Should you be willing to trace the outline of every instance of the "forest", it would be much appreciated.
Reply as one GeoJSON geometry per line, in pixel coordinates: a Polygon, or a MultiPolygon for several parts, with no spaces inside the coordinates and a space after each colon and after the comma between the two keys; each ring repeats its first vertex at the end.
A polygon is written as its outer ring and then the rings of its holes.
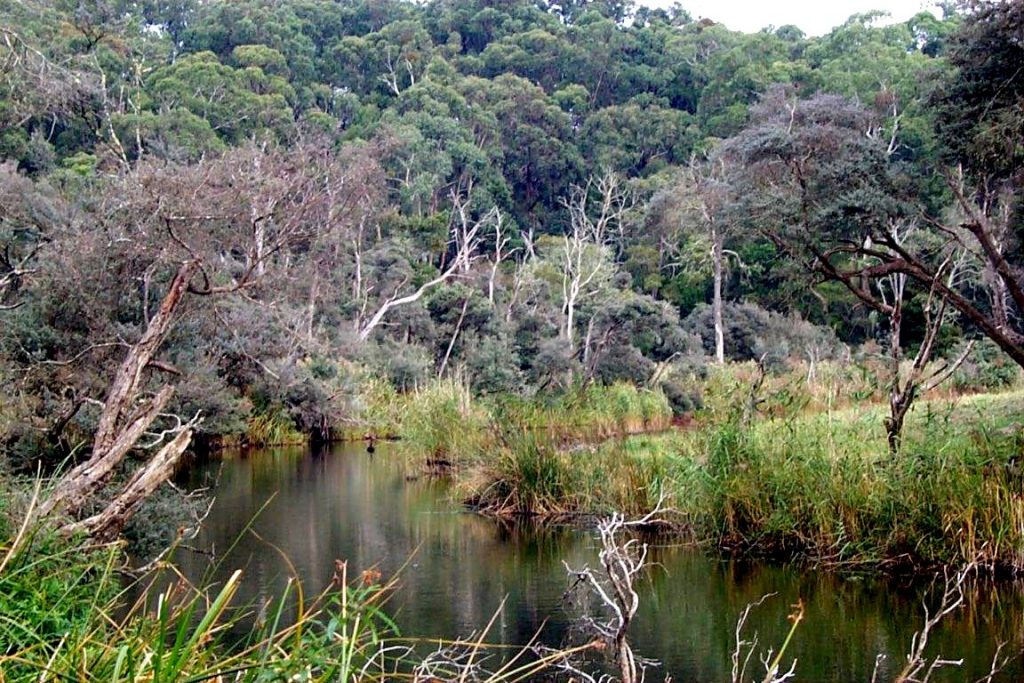
{"type": "MultiPolygon", "coordinates": [[[[665,11],[622,0],[0,0],[0,540],[0,586],[25,580],[2,569],[44,551],[24,542],[25,530],[41,523],[47,539],[141,537],[133,516],[175,534],[166,484],[192,454],[294,443],[399,439],[404,448],[453,479],[461,501],[495,516],[621,511],[642,516],[668,500],[697,538],[772,555],[901,562],[917,569],[977,562],[1014,573],[1024,569],[1018,454],[1024,339],[1024,187],[1024,2],[965,0],[893,24],[882,11],[857,15],[817,38],[790,24],[745,34],[675,5],[665,11]]],[[[31,641],[21,640],[0,653],[2,663],[31,641]]]]}

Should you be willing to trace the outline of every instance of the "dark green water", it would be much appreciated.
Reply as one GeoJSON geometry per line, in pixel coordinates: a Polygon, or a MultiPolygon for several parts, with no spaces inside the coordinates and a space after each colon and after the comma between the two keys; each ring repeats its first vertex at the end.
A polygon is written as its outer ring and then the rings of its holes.
{"type": "MultiPolygon", "coordinates": [[[[499,524],[464,511],[450,499],[444,483],[407,480],[400,457],[385,443],[371,456],[360,445],[315,452],[303,448],[262,450],[194,465],[187,474],[191,487],[217,482],[215,507],[195,545],[221,555],[223,579],[236,567],[246,570],[240,600],[254,605],[279,593],[287,577],[287,567],[272,543],[292,561],[309,592],[317,592],[331,581],[335,559],[347,560],[355,573],[376,565],[386,578],[401,570],[400,588],[388,606],[405,636],[465,637],[486,625],[504,598],[508,598],[488,640],[516,645],[527,642],[539,628],[547,644],[562,645],[573,617],[561,598],[568,585],[563,560],[576,567],[596,563],[596,540],[591,533],[566,528],[538,530],[499,524]],[[266,542],[245,534],[233,553],[222,554],[263,507],[252,526],[266,542]]],[[[689,547],[658,547],[653,557],[659,564],[641,590],[641,608],[630,634],[637,654],[662,661],[663,669],[647,679],[661,681],[665,672],[678,682],[728,682],[737,616],[747,604],[768,593],[777,593],[750,617],[748,637],[756,631],[763,647],[778,646],[788,630],[790,605],[802,598],[808,611],[786,656],[798,658],[797,680],[819,682],[871,681],[876,655],[886,655],[879,680],[890,680],[903,661],[913,634],[920,627],[926,586],[904,586],[893,580],[853,578],[758,563],[726,561],[689,547]]],[[[963,667],[932,678],[938,681],[974,681],[986,674],[997,642],[1003,641],[1013,660],[999,681],[1024,681],[1021,652],[1024,641],[1024,597],[1019,586],[1003,584],[996,589],[972,589],[967,606],[932,634],[930,652],[966,662],[963,667]]],[[[209,557],[184,552],[177,559],[187,575],[197,579],[209,568],[209,557]]]]}

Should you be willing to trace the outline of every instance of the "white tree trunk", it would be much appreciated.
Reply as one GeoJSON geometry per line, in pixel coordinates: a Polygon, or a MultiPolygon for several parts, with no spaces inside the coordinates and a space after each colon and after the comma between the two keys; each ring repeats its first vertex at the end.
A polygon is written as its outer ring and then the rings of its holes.
{"type": "Polygon", "coordinates": [[[723,250],[722,237],[716,229],[712,226],[712,248],[713,270],[713,298],[712,307],[715,338],[715,361],[721,365],[725,363],[723,308],[722,292],[723,282],[723,250]]]}

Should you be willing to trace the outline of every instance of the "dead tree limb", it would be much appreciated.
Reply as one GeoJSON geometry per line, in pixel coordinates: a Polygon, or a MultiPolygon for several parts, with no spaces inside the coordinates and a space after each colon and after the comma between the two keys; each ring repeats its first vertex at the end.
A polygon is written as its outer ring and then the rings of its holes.
{"type": "Polygon", "coordinates": [[[70,523],[61,528],[63,532],[70,534],[82,531],[93,537],[110,540],[116,537],[139,505],[158,489],[173,473],[182,455],[191,443],[194,421],[186,428],[182,429],[174,439],[167,443],[136,472],[120,492],[101,512],[80,521],[70,523]]]}
{"type": "Polygon", "coordinates": [[[584,624],[593,635],[604,640],[611,647],[623,683],[636,683],[643,679],[642,672],[647,662],[638,661],[627,639],[627,631],[639,607],[639,595],[634,587],[637,579],[647,566],[649,545],[627,535],[629,530],[665,522],[662,516],[671,511],[663,506],[665,497],[661,497],[653,510],[638,519],[628,519],[619,511],[597,523],[601,544],[599,555],[602,571],[598,572],[587,566],[580,570],[573,570],[563,562],[569,575],[575,578],[574,587],[587,585],[611,614],[611,618],[601,621],[589,615],[584,617],[584,624]]]}
{"type": "Polygon", "coordinates": [[[189,281],[198,268],[198,261],[189,261],[179,267],[157,312],[151,319],[140,340],[130,348],[115,376],[103,406],[90,457],[69,471],[59,480],[50,497],[40,508],[39,514],[44,517],[58,511],[73,515],[79,511],[108,479],[169,402],[174,390],[172,386],[164,386],[152,397],[138,405],[144,372],[170,330],[177,310],[188,287],[189,281]]]}

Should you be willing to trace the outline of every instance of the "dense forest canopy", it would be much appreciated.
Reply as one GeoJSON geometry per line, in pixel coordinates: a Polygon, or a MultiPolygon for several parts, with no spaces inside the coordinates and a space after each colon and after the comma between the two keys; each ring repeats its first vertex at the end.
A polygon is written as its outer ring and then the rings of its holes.
{"type": "Polygon", "coordinates": [[[128,420],[96,410],[125,359],[150,333],[156,343],[121,386],[130,393],[174,384],[159,413],[203,417],[198,433],[211,437],[242,433],[254,416],[281,416],[303,432],[328,435],[358,411],[356,385],[377,376],[402,391],[437,376],[456,373],[478,392],[532,393],[584,382],[671,383],[669,366],[727,359],[820,360],[887,343],[955,356],[968,338],[987,337],[1021,364],[1017,236],[1020,227],[1022,2],[980,3],[883,26],[877,13],[857,15],[818,39],[788,25],[747,35],[689,15],[681,5],[662,11],[624,2],[321,0],[0,0],[0,434],[16,453],[68,452],[67,432],[92,433],[100,422],[128,420]],[[950,303],[933,334],[935,292],[950,303]],[[174,281],[185,275],[188,287],[172,298],[174,281]]]}

